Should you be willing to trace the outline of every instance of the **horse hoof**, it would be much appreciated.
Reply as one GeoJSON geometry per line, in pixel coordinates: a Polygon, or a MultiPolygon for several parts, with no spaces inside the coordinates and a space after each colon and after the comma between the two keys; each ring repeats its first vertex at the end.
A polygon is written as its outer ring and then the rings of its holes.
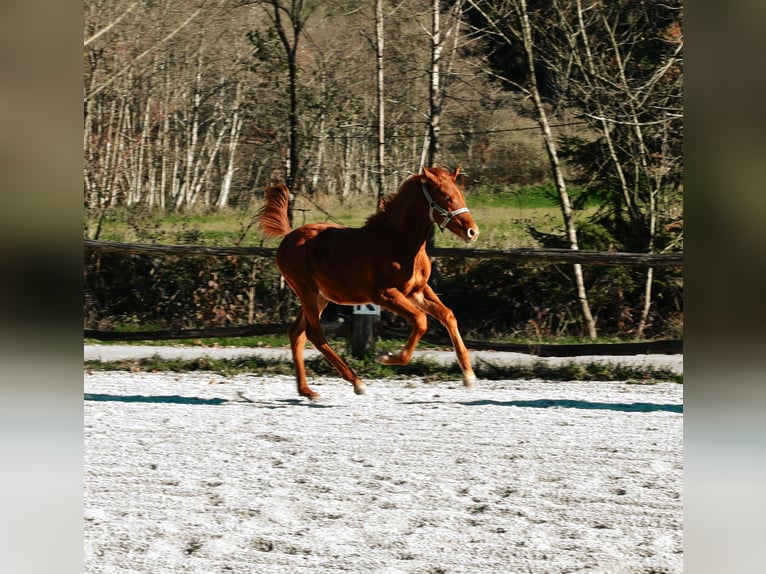
{"type": "Polygon", "coordinates": [[[354,390],[355,394],[359,395],[363,395],[366,394],[366,386],[363,384],[360,385],[356,386],[355,385],[354,390]]]}
{"type": "Polygon", "coordinates": [[[306,392],[299,392],[300,396],[304,397],[312,401],[315,401],[321,398],[321,395],[318,393],[313,391],[310,391],[306,392]]]}
{"type": "Polygon", "coordinates": [[[401,354],[394,354],[388,353],[383,355],[379,355],[375,360],[380,363],[386,365],[405,365],[409,363],[409,359],[406,360],[402,358],[401,354]]]}
{"type": "Polygon", "coordinates": [[[477,380],[477,378],[475,374],[472,373],[468,375],[465,375],[463,379],[465,389],[466,388],[473,388],[473,387],[477,380]]]}

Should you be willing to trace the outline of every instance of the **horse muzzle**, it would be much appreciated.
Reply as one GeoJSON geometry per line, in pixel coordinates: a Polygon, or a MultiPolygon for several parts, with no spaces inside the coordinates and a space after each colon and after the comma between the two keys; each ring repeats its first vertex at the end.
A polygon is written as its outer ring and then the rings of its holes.
{"type": "Polygon", "coordinates": [[[477,240],[479,235],[479,231],[478,227],[474,225],[474,226],[469,227],[463,232],[462,236],[463,240],[467,243],[471,243],[477,240]]]}
{"type": "Polygon", "coordinates": [[[451,217],[442,221],[443,225],[437,225],[440,230],[448,229],[456,235],[460,237],[465,243],[472,243],[476,241],[479,235],[479,230],[473,219],[468,213],[467,209],[456,217],[451,217]]]}

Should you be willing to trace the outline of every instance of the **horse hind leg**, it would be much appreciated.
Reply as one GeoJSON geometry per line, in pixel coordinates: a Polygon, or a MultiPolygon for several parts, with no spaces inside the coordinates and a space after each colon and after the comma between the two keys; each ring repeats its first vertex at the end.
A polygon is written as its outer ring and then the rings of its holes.
{"type": "Polygon", "coordinates": [[[320,319],[321,314],[328,302],[322,295],[318,295],[315,300],[315,305],[304,305],[303,312],[306,323],[306,336],[323,355],[339,374],[344,379],[352,383],[355,393],[362,396],[366,391],[366,387],[364,383],[345,362],[333,350],[328,344],[321,326],[320,319]]]}
{"type": "Polygon", "coordinates": [[[304,348],[307,337],[305,320],[302,308],[288,329],[288,334],[290,341],[291,351],[293,359],[298,395],[314,400],[318,399],[320,395],[309,387],[307,380],[304,359],[304,348]]]}

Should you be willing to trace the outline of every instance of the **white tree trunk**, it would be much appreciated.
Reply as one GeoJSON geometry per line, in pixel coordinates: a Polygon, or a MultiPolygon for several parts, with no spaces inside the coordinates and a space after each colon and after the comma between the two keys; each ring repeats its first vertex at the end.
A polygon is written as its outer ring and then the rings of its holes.
{"type": "MultiPolygon", "coordinates": [[[[522,29],[522,38],[527,59],[530,92],[538,117],[551,167],[553,172],[555,184],[559,195],[562,213],[570,248],[577,251],[579,248],[570,200],[558,157],[556,145],[551,130],[547,115],[537,86],[534,47],[527,8],[526,0],[519,0],[519,4],[522,29]]],[[[597,336],[595,324],[589,305],[581,265],[574,263],[573,268],[578,299],[586,328],[591,339],[595,340],[597,336]]]]}
{"type": "Polygon", "coordinates": [[[243,121],[238,111],[234,115],[231,126],[228,150],[227,167],[222,181],[221,190],[218,201],[218,207],[223,208],[228,206],[231,187],[235,171],[235,164],[236,152],[243,121]]]}
{"type": "Polygon", "coordinates": [[[383,0],[376,0],[376,11],[375,15],[376,31],[376,87],[377,109],[377,164],[376,168],[377,198],[377,204],[380,208],[381,201],[385,194],[386,181],[385,176],[385,111],[384,88],[384,33],[383,0]]]}

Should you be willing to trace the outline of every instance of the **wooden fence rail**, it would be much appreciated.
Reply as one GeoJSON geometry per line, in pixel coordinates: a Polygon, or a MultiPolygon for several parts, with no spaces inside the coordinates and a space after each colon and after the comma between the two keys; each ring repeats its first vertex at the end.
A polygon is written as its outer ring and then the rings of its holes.
{"type": "MultiPolygon", "coordinates": [[[[457,248],[434,248],[431,253],[434,257],[449,257],[491,259],[502,259],[510,261],[538,261],[544,263],[579,263],[588,265],[638,267],[683,267],[683,253],[652,254],[593,251],[546,248],[519,248],[500,250],[457,248]]],[[[148,255],[174,255],[225,256],[273,256],[276,252],[276,248],[264,247],[213,247],[189,245],[167,245],[113,242],[84,239],[84,250],[108,253],[122,253],[148,255]]]]}

